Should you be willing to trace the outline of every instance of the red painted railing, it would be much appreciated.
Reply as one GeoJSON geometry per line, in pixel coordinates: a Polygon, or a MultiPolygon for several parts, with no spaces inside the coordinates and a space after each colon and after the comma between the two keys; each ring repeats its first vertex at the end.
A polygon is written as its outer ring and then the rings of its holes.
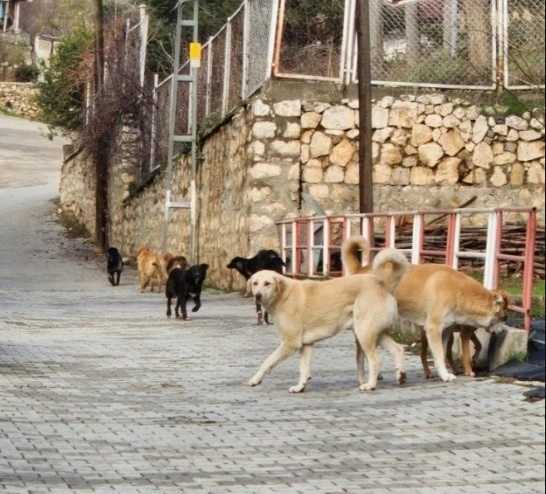
{"type": "Polygon", "coordinates": [[[498,288],[501,261],[521,263],[523,268],[522,305],[510,305],[511,310],[523,314],[525,329],[530,329],[534,257],[536,234],[536,208],[499,208],[464,209],[374,213],[331,216],[318,216],[280,221],[278,225],[282,256],[287,265],[286,274],[305,277],[334,277],[343,275],[341,260],[341,243],[353,234],[362,234],[371,245],[371,255],[385,247],[396,247],[405,252],[414,264],[419,264],[425,259],[429,262],[441,262],[458,269],[460,259],[475,259],[483,261],[483,285],[490,290],[498,288]],[[461,245],[461,232],[466,225],[487,224],[487,234],[485,250],[462,250],[461,245]],[[502,228],[507,226],[509,220],[511,224],[525,222],[526,226],[525,245],[520,254],[506,253],[502,228]],[[445,219],[446,233],[444,246],[425,249],[425,239],[432,234],[424,228],[445,219]],[[400,246],[400,231],[407,224],[412,224],[411,245],[400,246]]]}

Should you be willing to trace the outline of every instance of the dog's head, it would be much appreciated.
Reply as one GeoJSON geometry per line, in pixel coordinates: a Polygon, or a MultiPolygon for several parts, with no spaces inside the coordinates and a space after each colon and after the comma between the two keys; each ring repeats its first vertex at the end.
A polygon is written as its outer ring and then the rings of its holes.
{"type": "Polygon", "coordinates": [[[261,270],[251,276],[247,283],[247,292],[252,293],[255,301],[263,305],[267,308],[273,304],[283,290],[285,284],[284,277],[275,271],[267,270],[261,270]]]}
{"type": "Polygon", "coordinates": [[[207,272],[209,265],[201,263],[203,264],[193,265],[188,268],[188,272],[190,275],[195,285],[200,288],[205,280],[207,272]]]}
{"type": "Polygon", "coordinates": [[[247,280],[249,279],[252,274],[247,266],[248,260],[244,258],[237,256],[239,257],[234,257],[226,267],[230,269],[234,269],[238,272],[247,280]]]}
{"type": "Polygon", "coordinates": [[[507,294],[501,291],[495,290],[492,291],[493,297],[493,318],[500,322],[504,322],[507,320],[508,314],[509,299],[507,294]]]}
{"type": "Polygon", "coordinates": [[[137,256],[138,259],[140,259],[149,255],[152,253],[151,250],[146,247],[143,247],[139,249],[137,256]]]}

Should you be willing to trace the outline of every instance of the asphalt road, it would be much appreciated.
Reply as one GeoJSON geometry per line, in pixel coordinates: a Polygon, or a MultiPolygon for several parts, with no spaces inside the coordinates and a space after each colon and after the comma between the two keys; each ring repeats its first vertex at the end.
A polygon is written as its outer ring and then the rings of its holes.
{"type": "Polygon", "coordinates": [[[313,377],[305,394],[288,394],[288,388],[297,382],[297,358],[282,363],[255,389],[246,384],[264,359],[278,344],[273,326],[256,326],[253,303],[238,293],[204,293],[202,308],[187,322],[166,319],[164,295],[138,292],[136,272],[127,267],[117,288],[108,285],[104,260],[82,239],[69,239],[57,221],[55,204],[61,163],[60,141],[49,142],[40,135],[39,125],[0,116],[0,493],[272,493],[515,493],[519,494],[545,492],[545,403],[524,400],[525,385],[498,379],[461,377],[451,383],[423,379],[418,356],[407,354],[408,384],[396,386],[390,356],[382,354],[382,372],[385,377],[376,391],[364,393],[357,388],[352,335],[347,333],[319,344],[313,360],[313,377]]]}

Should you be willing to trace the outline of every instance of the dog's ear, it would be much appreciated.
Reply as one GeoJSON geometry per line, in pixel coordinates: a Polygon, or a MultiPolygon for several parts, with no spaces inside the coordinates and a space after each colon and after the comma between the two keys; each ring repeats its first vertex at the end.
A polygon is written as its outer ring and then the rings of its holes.
{"type": "Polygon", "coordinates": [[[246,290],[245,297],[247,297],[251,295],[252,293],[252,284],[253,278],[252,276],[247,280],[246,285],[246,290]]]}
{"type": "Polygon", "coordinates": [[[286,284],[284,278],[280,275],[276,273],[273,276],[275,286],[277,293],[281,293],[285,290],[286,284]]]}
{"type": "Polygon", "coordinates": [[[204,263],[200,265],[202,266],[200,267],[204,270],[202,271],[207,271],[207,270],[209,267],[209,265],[204,263]]]}

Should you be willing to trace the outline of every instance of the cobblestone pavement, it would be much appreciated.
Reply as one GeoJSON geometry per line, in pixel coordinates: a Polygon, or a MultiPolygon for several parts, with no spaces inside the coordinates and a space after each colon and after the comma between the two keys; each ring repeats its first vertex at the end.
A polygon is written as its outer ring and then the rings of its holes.
{"type": "MultiPolygon", "coordinates": [[[[391,357],[383,354],[382,371],[385,378],[374,392],[360,393],[357,387],[352,336],[347,333],[319,344],[313,360],[313,377],[305,394],[288,394],[288,387],[297,381],[297,358],[283,362],[255,389],[245,384],[278,342],[273,326],[255,326],[253,302],[237,293],[205,292],[202,307],[188,322],[166,319],[164,295],[138,292],[136,271],[127,267],[118,288],[108,285],[104,263],[83,240],[68,238],[56,221],[54,203],[59,178],[38,150],[32,181],[14,180],[16,188],[4,183],[0,196],[0,493],[271,493],[518,493],[544,492],[545,470],[544,401],[529,402],[523,397],[524,386],[488,378],[459,378],[451,383],[423,379],[418,356],[407,354],[408,383],[401,387],[395,385],[391,357]]],[[[0,149],[0,179],[6,163],[0,149]]],[[[0,125],[9,134],[9,125],[0,125]]]]}

